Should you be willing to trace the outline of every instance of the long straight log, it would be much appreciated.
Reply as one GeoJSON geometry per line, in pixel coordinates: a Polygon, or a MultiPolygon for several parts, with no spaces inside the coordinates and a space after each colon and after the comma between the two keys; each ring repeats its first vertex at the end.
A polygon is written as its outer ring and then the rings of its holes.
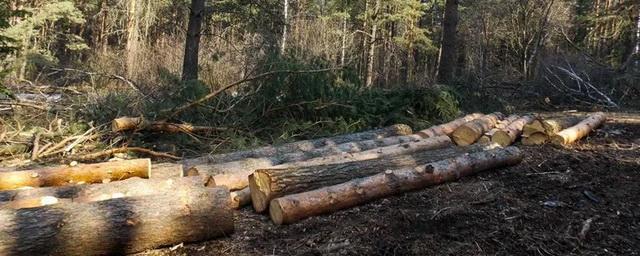
{"type": "Polygon", "coordinates": [[[122,180],[132,177],[137,177],[148,178],[151,167],[150,159],[138,159],[134,160],[129,160],[109,162],[95,164],[79,165],[71,167],[66,166],[47,169],[7,172],[0,172],[0,190],[6,190],[15,189],[23,187],[36,187],[59,186],[86,183],[98,183],[122,180]]]}
{"type": "Polygon", "coordinates": [[[525,125],[534,121],[534,117],[526,115],[521,117],[518,119],[512,122],[507,126],[494,132],[491,138],[491,141],[500,145],[504,147],[508,146],[514,143],[522,133],[523,128],[525,125]]]}
{"type": "Polygon", "coordinates": [[[457,128],[466,123],[484,116],[483,114],[479,113],[474,113],[444,124],[439,125],[426,129],[422,130],[416,133],[424,138],[433,137],[444,135],[449,135],[454,132],[457,128]]]}
{"type": "Polygon", "coordinates": [[[68,199],[74,202],[84,202],[99,201],[122,197],[132,197],[159,194],[168,194],[177,191],[185,191],[195,187],[205,187],[208,181],[198,176],[193,177],[173,178],[164,180],[158,179],[142,179],[136,177],[121,181],[102,184],[95,184],[91,185],[87,184],[59,187],[53,187],[0,191],[0,208],[6,207],[11,208],[29,208],[52,204],[51,200],[47,201],[48,198],[64,199],[68,199]]]}
{"type": "Polygon", "coordinates": [[[188,168],[195,165],[230,162],[248,158],[253,158],[274,157],[285,154],[293,153],[301,151],[309,151],[321,147],[340,144],[357,141],[371,140],[394,136],[411,135],[413,130],[408,126],[403,124],[397,124],[391,126],[364,132],[350,134],[340,135],[332,137],[309,140],[299,141],[276,146],[268,146],[250,150],[240,151],[223,154],[211,155],[193,159],[183,160],[182,163],[188,168]]]}
{"type": "Polygon", "coordinates": [[[495,127],[498,122],[504,118],[503,114],[498,112],[493,113],[466,123],[455,130],[452,134],[452,138],[456,144],[460,146],[464,146],[472,144],[478,140],[481,136],[495,127]]]}
{"type": "Polygon", "coordinates": [[[268,210],[268,204],[272,199],[291,194],[299,193],[319,188],[346,182],[353,179],[374,175],[388,170],[403,169],[426,164],[432,162],[454,157],[467,153],[474,153],[496,148],[496,144],[491,145],[473,145],[466,147],[452,147],[441,149],[416,152],[411,154],[399,155],[348,163],[302,167],[295,167],[279,169],[268,169],[256,170],[249,178],[249,185],[251,192],[251,201],[255,210],[260,213],[268,210]]]}
{"type": "Polygon", "coordinates": [[[14,210],[8,209],[0,210],[0,255],[119,255],[133,253],[170,245],[208,240],[230,234],[234,231],[233,216],[229,208],[229,191],[223,188],[194,187],[189,190],[172,193],[149,196],[121,198],[89,203],[61,203],[42,207],[14,210]]]}
{"type": "Polygon", "coordinates": [[[442,148],[453,145],[451,141],[447,136],[440,136],[424,139],[419,141],[384,147],[374,149],[352,154],[347,153],[311,159],[304,161],[287,163],[280,165],[268,165],[268,163],[263,165],[239,166],[226,165],[228,169],[222,170],[224,174],[212,175],[213,183],[210,183],[211,186],[225,186],[233,190],[242,189],[248,186],[248,176],[252,174],[255,170],[259,169],[276,168],[274,169],[297,167],[302,167],[318,165],[334,164],[352,162],[380,158],[380,157],[407,154],[419,151],[442,148]]]}
{"type": "Polygon", "coordinates": [[[399,193],[423,188],[429,186],[453,181],[465,176],[491,169],[518,164],[523,159],[520,150],[514,147],[499,149],[465,155],[408,169],[388,170],[382,173],[367,177],[353,180],[347,182],[302,193],[290,195],[272,200],[270,204],[270,214],[272,221],[276,224],[289,224],[308,217],[333,212],[399,193]]]}
{"type": "Polygon", "coordinates": [[[590,133],[596,128],[602,125],[606,120],[606,116],[603,112],[599,112],[590,115],[585,119],[576,125],[561,131],[551,138],[553,144],[560,145],[564,145],[573,143],[578,140],[586,136],[590,133]]]}

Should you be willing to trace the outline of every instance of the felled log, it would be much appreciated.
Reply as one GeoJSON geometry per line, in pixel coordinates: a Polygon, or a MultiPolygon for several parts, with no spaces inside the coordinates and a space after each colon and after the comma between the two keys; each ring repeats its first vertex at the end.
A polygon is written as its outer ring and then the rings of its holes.
{"type": "Polygon", "coordinates": [[[563,130],[558,133],[551,138],[552,143],[558,145],[563,145],[570,144],[586,136],[590,133],[596,128],[602,125],[606,120],[606,116],[603,112],[599,112],[590,115],[585,119],[576,125],[569,128],[563,130]]]}
{"type": "Polygon", "coordinates": [[[251,195],[250,190],[248,187],[241,190],[233,191],[229,194],[231,199],[230,205],[232,209],[238,209],[250,204],[251,200],[251,195]]]}
{"type": "Polygon", "coordinates": [[[545,119],[539,118],[526,125],[523,129],[523,136],[528,137],[533,134],[538,133],[543,133],[548,136],[552,136],[564,129],[565,129],[574,125],[581,121],[580,117],[572,116],[561,116],[563,117],[547,118],[545,119]]]}
{"type": "Polygon", "coordinates": [[[523,127],[530,122],[534,121],[534,117],[526,115],[512,122],[507,126],[494,132],[491,138],[491,141],[500,145],[504,147],[508,146],[514,143],[522,133],[523,127]]]}
{"type": "Polygon", "coordinates": [[[422,136],[423,138],[434,137],[444,135],[449,135],[454,132],[457,128],[466,123],[473,120],[485,116],[480,113],[474,113],[444,124],[438,125],[418,132],[415,134],[422,136]]]}
{"type": "Polygon", "coordinates": [[[486,144],[491,142],[491,138],[495,132],[501,129],[503,129],[511,123],[517,120],[521,116],[517,115],[510,115],[510,116],[498,122],[495,127],[487,132],[477,140],[478,143],[482,143],[486,144]]]}
{"type": "Polygon", "coordinates": [[[229,191],[223,188],[194,187],[189,190],[149,196],[121,198],[89,203],[60,203],[48,206],[16,210],[8,209],[0,210],[0,255],[120,255],[141,252],[147,250],[170,245],[208,240],[218,237],[231,234],[234,229],[232,213],[228,207],[229,199],[229,191]]]}
{"type": "Polygon", "coordinates": [[[332,137],[309,140],[299,141],[276,146],[268,146],[250,150],[240,151],[223,154],[212,155],[181,161],[185,166],[190,167],[195,165],[230,162],[248,158],[276,157],[281,155],[303,151],[310,151],[314,149],[331,145],[336,145],[356,141],[371,140],[394,136],[411,135],[413,130],[408,126],[403,124],[397,124],[391,126],[363,132],[350,134],[340,135],[332,137]]]}
{"type": "Polygon", "coordinates": [[[188,190],[194,187],[205,187],[208,181],[198,176],[190,177],[162,179],[144,179],[135,177],[123,181],[89,185],[85,184],[69,186],[11,190],[0,192],[0,208],[4,206],[9,207],[15,207],[11,205],[17,205],[21,208],[37,207],[52,204],[47,198],[68,199],[74,202],[84,202],[99,201],[122,197],[130,197],[169,193],[188,190]]]}
{"type": "Polygon", "coordinates": [[[248,186],[248,176],[252,174],[255,170],[259,169],[276,168],[274,169],[297,167],[332,164],[360,161],[395,155],[406,154],[424,150],[435,149],[447,147],[452,145],[451,140],[446,136],[441,136],[421,140],[414,142],[378,148],[357,153],[351,154],[344,154],[332,155],[324,157],[310,159],[305,161],[287,163],[280,165],[268,165],[268,161],[263,165],[237,166],[232,166],[227,163],[222,165],[227,169],[221,169],[218,175],[212,175],[213,182],[209,185],[216,186],[225,186],[232,190],[242,189],[248,186]]]}
{"type": "Polygon", "coordinates": [[[346,182],[353,179],[371,176],[389,170],[403,169],[418,166],[468,153],[480,152],[494,148],[498,145],[474,145],[467,147],[450,147],[442,149],[416,152],[411,154],[399,155],[348,163],[302,167],[296,167],[277,169],[267,169],[257,170],[249,176],[249,185],[251,192],[251,201],[255,210],[260,213],[268,210],[268,204],[272,199],[291,194],[299,193],[319,188],[346,182]]]}
{"type": "Polygon", "coordinates": [[[276,224],[289,224],[308,217],[332,212],[351,207],[384,197],[399,193],[423,188],[432,185],[453,181],[465,176],[491,169],[518,164],[523,159],[520,150],[514,147],[503,149],[498,149],[465,155],[408,169],[388,170],[382,173],[367,177],[353,180],[343,183],[302,193],[290,195],[272,200],[270,204],[270,214],[272,221],[276,224]]]}
{"type": "Polygon", "coordinates": [[[150,172],[149,173],[149,179],[162,179],[177,178],[187,176],[184,171],[183,165],[179,164],[171,163],[162,163],[158,164],[153,164],[150,172]]]}
{"type": "Polygon", "coordinates": [[[194,126],[190,124],[182,124],[172,123],[157,121],[148,121],[141,117],[120,117],[122,118],[117,118],[112,121],[112,132],[120,132],[132,130],[144,130],[156,132],[177,133],[209,133],[217,131],[224,130],[223,128],[212,127],[202,126],[194,126]]]}
{"type": "Polygon", "coordinates": [[[15,189],[23,187],[37,187],[60,186],[83,183],[99,183],[113,181],[122,180],[132,177],[137,177],[148,178],[151,167],[150,159],[137,159],[135,160],[129,160],[72,166],[65,166],[53,168],[21,171],[5,172],[0,173],[0,190],[6,190],[15,189]]]}
{"type": "Polygon", "coordinates": [[[482,117],[466,123],[456,129],[452,134],[452,138],[456,144],[460,146],[464,146],[472,144],[478,140],[483,134],[491,130],[498,122],[504,118],[503,113],[496,112],[482,117]]]}

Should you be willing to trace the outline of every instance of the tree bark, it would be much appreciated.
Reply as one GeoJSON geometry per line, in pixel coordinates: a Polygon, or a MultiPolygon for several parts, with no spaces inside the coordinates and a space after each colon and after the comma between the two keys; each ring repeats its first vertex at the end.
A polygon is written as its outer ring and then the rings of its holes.
{"type": "Polygon", "coordinates": [[[467,147],[451,147],[442,149],[416,152],[411,154],[399,155],[348,163],[302,167],[295,167],[279,169],[268,169],[256,170],[249,178],[249,186],[251,190],[251,201],[255,210],[260,213],[268,210],[268,204],[273,199],[292,194],[308,191],[349,181],[353,179],[374,175],[389,170],[404,169],[458,156],[467,153],[474,153],[495,148],[495,145],[474,145],[467,147]]]}
{"type": "Polygon", "coordinates": [[[563,145],[570,144],[586,136],[596,128],[602,125],[606,120],[606,116],[603,112],[599,112],[591,115],[576,125],[561,131],[551,138],[552,143],[559,145],[563,145]]]}
{"type": "Polygon", "coordinates": [[[534,117],[530,116],[524,116],[512,122],[507,126],[503,128],[496,131],[491,137],[491,141],[500,145],[504,147],[508,146],[514,143],[522,133],[523,127],[534,120],[534,117]]]}
{"type": "Polygon", "coordinates": [[[459,21],[458,10],[458,0],[446,0],[442,32],[442,42],[438,64],[438,71],[437,78],[438,82],[447,84],[451,82],[454,75],[457,57],[457,41],[456,37],[457,31],[457,26],[459,21]]]}
{"type": "Polygon", "coordinates": [[[198,75],[199,65],[198,60],[202,21],[204,16],[205,2],[204,0],[192,0],[189,19],[186,39],[185,44],[185,48],[183,64],[182,79],[183,81],[194,80],[198,80],[198,75]]]}
{"type": "Polygon", "coordinates": [[[417,132],[416,134],[423,136],[424,138],[433,137],[444,135],[449,135],[462,125],[473,120],[485,115],[478,113],[474,113],[465,116],[461,118],[455,120],[451,122],[439,125],[417,132]]]}
{"type": "Polygon", "coordinates": [[[230,153],[213,155],[181,161],[188,170],[190,166],[220,163],[236,161],[247,158],[258,158],[279,156],[284,154],[304,152],[313,150],[317,148],[357,141],[369,140],[402,135],[410,135],[413,131],[409,126],[402,124],[397,124],[391,126],[363,132],[350,134],[340,135],[332,137],[309,140],[298,141],[277,146],[268,146],[250,150],[232,152],[230,153]]]}
{"type": "Polygon", "coordinates": [[[15,189],[23,187],[37,187],[60,186],[85,183],[99,183],[122,180],[132,177],[137,177],[148,178],[151,170],[151,164],[150,159],[138,159],[134,160],[130,160],[100,163],[96,164],[80,165],[71,167],[67,166],[53,168],[21,171],[5,172],[0,173],[0,190],[6,190],[15,189]]]}
{"type": "Polygon", "coordinates": [[[123,181],[91,185],[87,184],[59,187],[51,187],[28,189],[20,189],[0,192],[0,208],[29,208],[52,204],[47,198],[64,199],[75,202],[84,202],[101,201],[115,198],[143,196],[159,194],[168,194],[179,191],[185,191],[194,187],[204,187],[207,182],[200,177],[192,177],[161,179],[144,179],[135,177],[123,181]]]}
{"type": "Polygon", "coordinates": [[[455,130],[452,134],[452,139],[460,146],[464,146],[472,144],[478,140],[481,136],[495,127],[498,122],[504,118],[503,114],[496,112],[482,117],[466,123],[455,130]]]}
{"type": "Polygon", "coordinates": [[[505,148],[464,155],[454,158],[406,169],[390,170],[371,176],[354,180],[336,185],[322,188],[298,194],[290,195],[272,200],[270,204],[270,215],[273,222],[278,225],[289,224],[308,217],[337,211],[359,205],[377,199],[396,194],[456,180],[462,177],[483,171],[521,163],[522,157],[520,150],[514,147],[505,148]]]}
{"type": "Polygon", "coordinates": [[[88,203],[62,203],[49,206],[26,209],[10,210],[0,210],[0,255],[118,255],[141,252],[146,250],[180,243],[197,242],[231,234],[234,230],[232,213],[228,207],[229,192],[222,188],[194,188],[185,191],[159,195],[115,199],[88,203]]]}
{"type": "Polygon", "coordinates": [[[284,18],[283,21],[284,21],[282,37],[281,44],[281,54],[284,55],[286,51],[287,42],[288,24],[289,20],[288,17],[288,13],[289,5],[288,0],[284,0],[284,7],[283,14],[284,18]]]}
{"type": "Polygon", "coordinates": [[[177,178],[187,176],[194,176],[192,175],[186,175],[183,168],[182,164],[166,163],[162,163],[160,164],[154,164],[151,166],[151,170],[149,174],[149,179],[164,179],[177,178]]]}
{"type": "Polygon", "coordinates": [[[242,189],[248,186],[248,176],[258,169],[274,168],[274,169],[320,165],[343,163],[360,161],[395,155],[412,153],[417,151],[443,148],[452,145],[451,140],[445,136],[440,136],[419,141],[384,147],[369,150],[356,153],[346,153],[311,159],[304,161],[287,163],[279,165],[271,165],[267,162],[263,165],[253,164],[244,166],[221,168],[218,175],[211,174],[213,182],[210,186],[225,186],[232,190],[242,189]]]}

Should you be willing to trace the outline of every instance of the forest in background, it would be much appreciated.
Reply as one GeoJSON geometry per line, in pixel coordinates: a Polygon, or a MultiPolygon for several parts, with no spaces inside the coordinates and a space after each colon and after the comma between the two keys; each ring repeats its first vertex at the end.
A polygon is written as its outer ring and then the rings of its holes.
{"type": "Polygon", "coordinates": [[[219,128],[216,135],[206,138],[178,135],[187,142],[198,141],[205,150],[229,149],[348,132],[400,122],[419,128],[456,117],[463,110],[554,110],[579,107],[589,109],[638,108],[640,93],[640,4],[633,0],[484,0],[480,1],[444,0],[423,1],[413,0],[255,0],[186,1],[116,0],[5,0],[0,3],[0,41],[2,92],[11,98],[20,93],[64,94],[62,106],[47,110],[42,114],[3,118],[3,126],[24,129],[22,124],[32,122],[45,126],[60,118],[64,119],[71,133],[108,122],[119,115],[144,116],[150,119],[170,119],[219,128]],[[220,89],[226,89],[205,103],[177,115],[170,115],[176,108],[220,89]]]}

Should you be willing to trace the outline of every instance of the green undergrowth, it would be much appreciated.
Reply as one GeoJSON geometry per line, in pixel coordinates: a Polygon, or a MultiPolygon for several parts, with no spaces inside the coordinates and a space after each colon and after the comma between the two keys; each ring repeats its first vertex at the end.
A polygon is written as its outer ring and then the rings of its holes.
{"type": "MultiPolygon", "coordinates": [[[[454,92],[447,88],[432,89],[424,88],[407,88],[387,89],[362,87],[350,70],[337,70],[328,72],[306,73],[280,73],[246,84],[222,94],[203,105],[175,117],[170,121],[223,128],[225,130],[206,136],[188,135],[184,134],[167,136],[137,135],[139,143],[173,144],[185,147],[194,154],[204,151],[227,151],[254,147],[266,144],[277,144],[293,141],[355,132],[403,122],[415,129],[425,128],[433,124],[449,120],[459,115],[459,104],[454,92]]],[[[215,88],[210,88],[198,82],[188,82],[175,86],[166,86],[161,94],[141,100],[138,93],[108,90],[88,104],[78,114],[83,118],[101,123],[105,123],[120,115],[143,116],[151,120],[165,118],[170,111],[162,112],[203,96],[215,88]]],[[[325,67],[322,61],[310,60],[303,61],[280,59],[265,66],[265,70],[317,70],[325,67]]],[[[167,77],[168,84],[177,83],[175,77],[167,77]]]]}

